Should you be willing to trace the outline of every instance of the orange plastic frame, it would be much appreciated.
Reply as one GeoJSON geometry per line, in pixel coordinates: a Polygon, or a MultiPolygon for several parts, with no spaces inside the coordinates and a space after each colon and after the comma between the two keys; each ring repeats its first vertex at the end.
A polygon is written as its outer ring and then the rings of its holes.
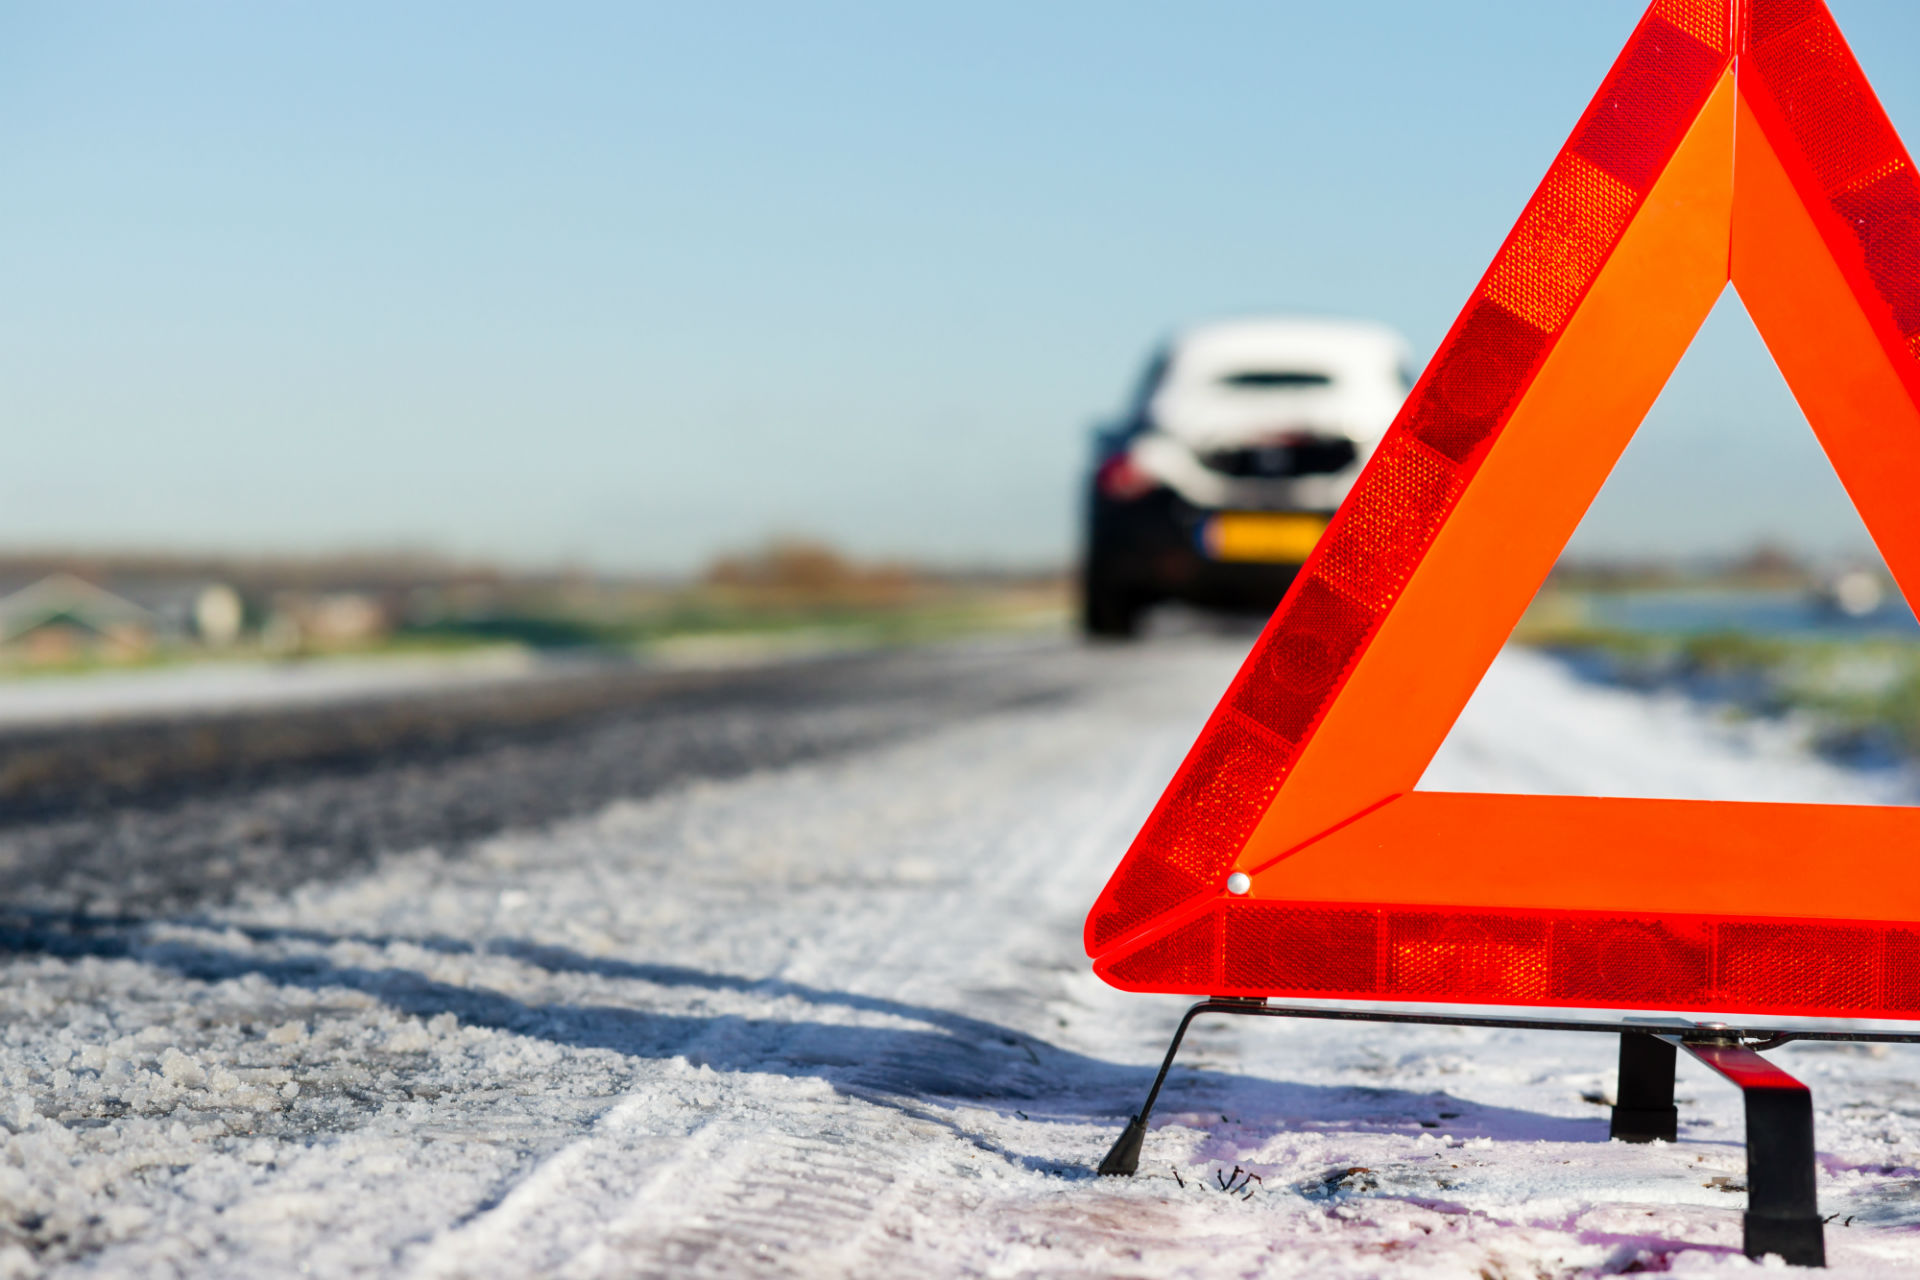
{"type": "MultiPolygon", "coordinates": [[[[1747,58],[1757,25],[1807,41],[1840,39],[1819,0],[1742,0],[1734,5],[1656,3],[1640,33],[1709,26],[1724,9],[1724,68],[1419,557],[1303,741],[1277,743],[1286,765],[1250,835],[1201,872],[1211,886],[1196,893],[1155,864],[1122,865],[1088,919],[1088,951],[1105,979],[1127,989],[1222,995],[1328,996],[1530,1004],[1572,1003],[1920,1017],[1920,924],[1914,925],[1911,976],[1899,926],[1920,919],[1920,809],[1428,793],[1414,787],[1725,287],[1736,288],[1903,591],[1920,599],[1920,361],[1862,264],[1854,230],[1835,215],[1832,188],[1786,118],[1793,92],[1765,91],[1747,58]],[[1574,940],[1610,926],[1653,957],[1615,965],[1618,989],[1555,977],[1555,965],[1594,964],[1574,940]],[[1800,961],[1796,945],[1866,921],[1882,927],[1856,938],[1871,974],[1858,981],[1800,961]],[[1244,895],[1226,888],[1236,871],[1252,881],[1244,895]],[[1756,966],[1773,976],[1741,985],[1738,975],[1756,966]]],[[[1205,780],[1182,776],[1162,804],[1190,804],[1205,780]]],[[[1258,650],[1234,688],[1263,679],[1258,650]]],[[[1128,859],[1164,860],[1144,835],[1128,859]]],[[[1410,428],[1404,420],[1381,448],[1387,453],[1410,428]]]]}

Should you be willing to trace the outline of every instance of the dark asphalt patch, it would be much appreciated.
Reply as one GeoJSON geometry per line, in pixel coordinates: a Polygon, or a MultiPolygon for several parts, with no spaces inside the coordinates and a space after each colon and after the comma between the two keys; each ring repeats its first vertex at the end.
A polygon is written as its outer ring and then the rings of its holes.
{"type": "Polygon", "coordinates": [[[961,719],[1077,697],[1089,674],[1070,649],[1057,645],[972,647],[858,655],[735,672],[669,675],[614,668],[487,689],[311,709],[9,735],[0,746],[0,900],[16,908],[154,917],[226,901],[239,891],[276,892],[361,870],[383,854],[432,846],[447,854],[509,829],[530,829],[700,779],[726,778],[877,745],[961,719]]]}

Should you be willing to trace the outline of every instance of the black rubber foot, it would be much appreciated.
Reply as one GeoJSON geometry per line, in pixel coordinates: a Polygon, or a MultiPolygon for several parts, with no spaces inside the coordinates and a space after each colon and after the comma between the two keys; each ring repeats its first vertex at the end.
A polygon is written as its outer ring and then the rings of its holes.
{"type": "Polygon", "coordinates": [[[1628,1033],[1620,1037],[1618,1083],[1609,1136],[1629,1143],[1646,1143],[1658,1140],[1673,1142],[1677,1136],[1677,1110],[1674,1092],[1677,1051],[1674,1045],[1651,1034],[1628,1033]]]}
{"type": "Polygon", "coordinates": [[[1824,1267],[1826,1263],[1824,1247],[1823,1224],[1819,1218],[1776,1218],[1746,1213],[1744,1217],[1743,1253],[1756,1260],[1770,1254],[1778,1255],[1791,1266],[1824,1267]]]}
{"type": "Polygon", "coordinates": [[[1137,1171],[1146,1130],[1145,1122],[1136,1115],[1130,1121],[1099,1166],[1098,1174],[1102,1176],[1133,1176],[1137,1171]]]}
{"type": "Polygon", "coordinates": [[[1677,1140],[1677,1107],[1629,1108],[1615,1106],[1612,1111],[1610,1137],[1629,1143],[1648,1143],[1658,1140],[1672,1143],[1677,1140]]]}

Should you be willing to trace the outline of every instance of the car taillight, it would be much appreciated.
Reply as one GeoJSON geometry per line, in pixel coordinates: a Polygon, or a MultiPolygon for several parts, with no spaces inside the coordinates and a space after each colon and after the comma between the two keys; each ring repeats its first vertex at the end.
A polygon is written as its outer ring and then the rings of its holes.
{"type": "Polygon", "coordinates": [[[1161,487],[1161,481],[1135,463],[1130,453],[1122,452],[1111,456],[1099,466],[1095,478],[1096,488],[1102,496],[1119,501],[1130,501],[1140,498],[1161,487]]]}

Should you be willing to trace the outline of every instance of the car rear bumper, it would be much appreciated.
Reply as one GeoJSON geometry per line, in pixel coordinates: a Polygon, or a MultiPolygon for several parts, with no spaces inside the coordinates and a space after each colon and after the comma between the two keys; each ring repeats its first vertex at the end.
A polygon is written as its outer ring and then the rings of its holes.
{"type": "MultiPolygon", "coordinates": [[[[1090,580],[1105,589],[1121,591],[1142,603],[1172,599],[1205,607],[1243,611],[1271,611],[1286,592],[1311,548],[1311,538],[1284,536],[1251,553],[1261,558],[1233,558],[1250,554],[1243,539],[1229,540],[1239,545],[1222,545],[1218,526],[1208,522],[1227,514],[1193,505],[1170,490],[1160,490],[1133,501],[1115,501],[1096,494],[1092,499],[1087,565],[1090,580]]],[[[1330,512],[1260,513],[1275,516],[1330,517],[1330,512]]]]}

